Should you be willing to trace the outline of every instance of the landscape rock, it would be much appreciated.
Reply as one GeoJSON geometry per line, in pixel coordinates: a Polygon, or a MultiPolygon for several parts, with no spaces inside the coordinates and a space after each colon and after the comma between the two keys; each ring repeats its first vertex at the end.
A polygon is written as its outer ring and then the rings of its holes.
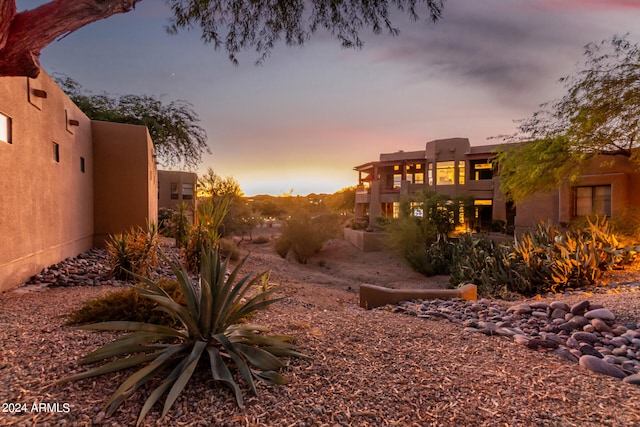
{"type": "Polygon", "coordinates": [[[583,355],[579,361],[579,365],[591,371],[618,378],[622,379],[628,376],[623,370],[614,365],[594,356],[587,355],[583,355]]]}
{"type": "Polygon", "coordinates": [[[615,315],[610,311],[604,308],[598,308],[589,311],[584,314],[584,317],[588,319],[593,319],[598,318],[604,320],[608,320],[612,321],[615,320],[615,315]]]}

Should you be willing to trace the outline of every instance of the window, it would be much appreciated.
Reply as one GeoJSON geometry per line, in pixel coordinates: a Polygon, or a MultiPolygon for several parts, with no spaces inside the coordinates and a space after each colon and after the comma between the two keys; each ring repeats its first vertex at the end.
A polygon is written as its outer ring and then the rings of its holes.
{"type": "Polygon", "coordinates": [[[394,174],[393,177],[393,188],[395,189],[399,189],[401,186],[402,175],[400,174],[394,174]]]}
{"type": "Polygon", "coordinates": [[[433,163],[429,163],[428,166],[428,170],[427,174],[428,180],[428,184],[429,186],[433,186],[433,163]]]}
{"type": "Polygon", "coordinates": [[[176,201],[179,197],[179,192],[178,183],[172,182],[170,184],[171,199],[176,199],[176,201]]]}
{"type": "Polygon", "coordinates": [[[58,162],[58,164],[60,160],[59,149],[59,144],[53,142],[53,155],[54,161],[58,162]]]}
{"type": "Polygon", "coordinates": [[[11,118],[1,113],[0,114],[0,142],[4,142],[12,145],[12,139],[11,118]]]}
{"type": "Polygon", "coordinates": [[[493,177],[493,167],[492,163],[487,160],[475,160],[470,162],[471,174],[470,180],[491,180],[493,177]]]}
{"type": "Polygon", "coordinates": [[[611,216],[611,185],[605,185],[603,186],[593,186],[575,187],[574,210],[576,216],[586,216],[595,214],[611,216]]]}
{"type": "Polygon", "coordinates": [[[184,200],[188,200],[193,199],[193,195],[194,191],[193,190],[193,184],[187,183],[183,183],[182,186],[182,197],[184,200]]]}
{"type": "Polygon", "coordinates": [[[465,184],[465,161],[459,161],[458,164],[458,184],[463,185],[465,184]]]}
{"type": "Polygon", "coordinates": [[[399,218],[400,214],[400,203],[398,202],[393,202],[392,209],[392,217],[395,218],[399,218]]]}
{"type": "Polygon", "coordinates": [[[423,208],[422,203],[418,202],[411,202],[410,205],[410,209],[412,216],[421,218],[424,216],[424,212],[423,208]]]}
{"type": "Polygon", "coordinates": [[[84,157],[80,157],[80,169],[82,173],[85,173],[85,161],[84,157]]]}
{"type": "Polygon", "coordinates": [[[445,162],[437,162],[436,179],[436,185],[454,185],[455,169],[455,161],[447,161],[445,162]]]}
{"type": "Polygon", "coordinates": [[[414,176],[414,184],[424,184],[424,173],[415,173],[414,176]]]}

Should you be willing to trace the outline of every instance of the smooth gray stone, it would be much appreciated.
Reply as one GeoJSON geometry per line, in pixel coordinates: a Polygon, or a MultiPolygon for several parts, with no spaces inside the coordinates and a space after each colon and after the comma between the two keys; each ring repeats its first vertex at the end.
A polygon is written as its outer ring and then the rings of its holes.
{"type": "Polygon", "coordinates": [[[628,375],[621,369],[616,366],[606,362],[602,359],[589,355],[583,355],[579,361],[579,365],[591,371],[596,372],[613,377],[624,379],[628,375]]]}
{"type": "Polygon", "coordinates": [[[615,316],[612,312],[607,309],[603,308],[599,308],[597,309],[591,310],[585,313],[584,317],[588,319],[593,319],[598,318],[604,320],[611,320],[609,321],[615,320],[615,316]]]}

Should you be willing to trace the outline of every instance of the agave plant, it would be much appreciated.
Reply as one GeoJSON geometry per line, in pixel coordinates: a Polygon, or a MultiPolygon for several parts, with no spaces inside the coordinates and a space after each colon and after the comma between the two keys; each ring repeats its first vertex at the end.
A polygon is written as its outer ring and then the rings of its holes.
{"type": "Polygon", "coordinates": [[[164,375],[164,379],[149,395],[139,414],[138,426],[156,402],[167,393],[161,417],[166,415],[202,360],[207,358],[213,379],[226,385],[231,389],[239,406],[243,408],[243,394],[229,367],[234,365],[253,393],[257,395],[254,378],[272,384],[285,384],[287,379],[275,371],[285,366],[278,356],[306,357],[294,350],[294,337],[267,335],[268,329],[262,326],[243,322],[247,317],[279,300],[270,297],[276,289],[266,289],[261,282],[266,273],[252,277],[251,273],[237,280],[244,258],[227,277],[227,261],[222,262],[218,247],[203,250],[199,285],[192,280],[186,270],[178,262],[168,261],[177,277],[186,303],[180,304],[170,297],[164,290],[148,279],[144,279],[148,288],[139,288],[140,292],[158,304],[160,309],[178,318],[182,327],[176,328],[140,322],[107,322],[84,326],[80,329],[100,331],[125,331],[130,333],[103,346],[81,359],[79,363],[85,365],[117,357],[121,358],[58,381],[64,383],[136,367],[141,367],[123,382],[104,405],[104,412],[110,417],[122,402],[142,386],[157,376],[164,375]]]}

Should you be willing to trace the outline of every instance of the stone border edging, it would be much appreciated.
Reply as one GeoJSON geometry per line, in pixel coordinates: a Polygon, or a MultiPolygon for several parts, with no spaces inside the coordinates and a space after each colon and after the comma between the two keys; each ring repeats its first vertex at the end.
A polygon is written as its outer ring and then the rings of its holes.
{"type": "Polygon", "coordinates": [[[468,284],[456,289],[394,289],[368,284],[360,284],[360,307],[367,309],[383,306],[389,304],[396,304],[402,301],[406,301],[420,299],[443,299],[462,298],[466,300],[477,300],[477,287],[473,284],[468,284]]]}

